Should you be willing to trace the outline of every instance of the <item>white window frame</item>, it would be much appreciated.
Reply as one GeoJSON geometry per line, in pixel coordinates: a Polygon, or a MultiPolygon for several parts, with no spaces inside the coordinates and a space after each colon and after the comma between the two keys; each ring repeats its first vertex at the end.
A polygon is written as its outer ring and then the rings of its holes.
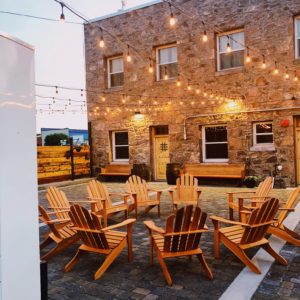
{"type": "Polygon", "coordinates": [[[260,146],[273,146],[274,144],[274,140],[273,125],[272,121],[264,121],[262,122],[257,122],[253,123],[253,146],[259,147],[260,146]],[[257,133],[256,130],[256,125],[260,125],[258,124],[271,124],[272,126],[272,133],[257,133]],[[257,143],[257,135],[259,136],[268,135],[272,135],[273,139],[273,142],[271,143],[257,143]]]}
{"type": "MultiPolygon", "coordinates": [[[[159,69],[160,66],[166,65],[174,63],[177,63],[178,65],[178,55],[177,51],[178,49],[176,44],[168,44],[170,45],[161,46],[156,48],[156,80],[158,81],[162,81],[165,79],[163,78],[164,77],[160,78],[159,69]],[[172,61],[165,64],[159,64],[159,51],[163,49],[169,48],[173,48],[174,46],[176,49],[176,53],[177,53],[176,57],[176,61],[172,61]]],[[[173,77],[168,77],[168,80],[176,78],[177,76],[173,77]]]]}
{"type": "Polygon", "coordinates": [[[128,140],[128,145],[116,145],[115,142],[115,134],[118,133],[126,132],[128,135],[128,131],[124,130],[119,130],[121,131],[112,131],[112,150],[113,158],[113,162],[127,162],[129,161],[129,157],[128,159],[117,159],[116,156],[116,147],[123,147],[127,146],[129,150],[129,142],[128,140]]]}
{"type": "Polygon", "coordinates": [[[107,67],[108,73],[107,71],[108,79],[108,88],[113,88],[118,87],[122,87],[123,85],[118,86],[114,86],[112,87],[111,84],[111,75],[116,74],[118,74],[123,73],[124,75],[124,61],[123,56],[116,56],[114,57],[108,58],[107,61],[107,67]],[[110,71],[110,62],[116,59],[122,59],[123,61],[123,68],[122,72],[118,72],[112,73],[110,71]]]}
{"type": "MultiPolygon", "coordinates": [[[[226,51],[224,52],[220,52],[219,48],[220,44],[220,37],[221,37],[237,33],[243,32],[244,34],[244,40],[245,38],[245,33],[244,29],[238,29],[240,30],[236,30],[220,34],[217,35],[217,71],[223,71],[235,69],[242,68],[243,66],[234,67],[230,68],[222,69],[220,67],[220,54],[226,53],[226,51]]],[[[245,53],[245,47],[240,46],[242,47],[240,49],[232,50],[231,53],[234,52],[244,50],[245,53]]]]}
{"type": "Polygon", "coordinates": [[[300,40],[300,36],[298,39],[297,35],[298,37],[297,26],[297,22],[300,22],[300,16],[296,16],[298,17],[295,17],[294,21],[294,25],[295,39],[295,59],[300,59],[300,55],[298,55],[299,51],[298,42],[297,44],[298,40],[300,40]]]}
{"type": "Polygon", "coordinates": [[[212,127],[218,127],[225,126],[227,131],[227,125],[225,124],[218,124],[216,125],[208,125],[202,126],[202,148],[203,158],[203,162],[217,162],[215,163],[222,162],[227,162],[229,161],[228,157],[227,159],[207,159],[206,156],[206,144],[227,144],[228,147],[228,140],[225,142],[210,142],[206,143],[206,139],[205,128],[212,127]]]}

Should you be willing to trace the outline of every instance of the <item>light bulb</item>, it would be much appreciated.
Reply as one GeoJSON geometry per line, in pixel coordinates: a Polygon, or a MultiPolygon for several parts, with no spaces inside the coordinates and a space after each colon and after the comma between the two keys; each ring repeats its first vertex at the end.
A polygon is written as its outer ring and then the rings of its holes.
{"type": "Polygon", "coordinates": [[[131,60],[132,60],[130,55],[128,53],[126,58],[127,62],[131,62],[131,60]]]}
{"type": "Polygon", "coordinates": [[[103,48],[104,48],[105,44],[103,38],[101,37],[99,44],[100,47],[103,48]]]}
{"type": "Polygon", "coordinates": [[[294,81],[298,81],[298,77],[295,73],[294,81]]]}
{"type": "Polygon", "coordinates": [[[266,67],[266,63],[264,61],[262,64],[262,68],[265,69],[266,67]]]}
{"type": "Polygon", "coordinates": [[[64,8],[64,4],[63,3],[59,3],[61,4],[61,9],[60,22],[63,23],[65,22],[65,18],[64,11],[63,12],[64,8]]]}
{"type": "Polygon", "coordinates": [[[228,52],[228,53],[232,51],[229,41],[228,43],[227,41],[226,52],[228,52]]]}
{"type": "Polygon", "coordinates": [[[247,63],[251,62],[251,59],[249,55],[246,56],[246,61],[247,63]]]}
{"type": "Polygon", "coordinates": [[[208,40],[208,38],[206,30],[205,29],[202,37],[202,41],[204,42],[207,42],[208,40]]]}
{"type": "Polygon", "coordinates": [[[289,79],[289,77],[290,77],[288,73],[285,74],[285,79],[289,79]]]}
{"type": "Polygon", "coordinates": [[[149,73],[153,74],[151,73],[153,73],[153,68],[151,64],[149,67],[149,73]]]}
{"type": "Polygon", "coordinates": [[[279,72],[277,65],[277,63],[275,60],[275,66],[274,73],[276,76],[279,72]]]}
{"type": "Polygon", "coordinates": [[[189,90],[189,92],[192,88],[189,84],[187,88],[189,90]]]}
{"type": "Polygon", "coordinates": [[[183,102],[181,100],[180,105],[183,105],[183,102]]]}
{"type": "Polygon", "coordinates": [[[170,26],[174,26],[176,22],[175,18],[174,17],[173,13],[171,13],[170,16],[169,22],[170,26]]]}
{"type": "Polygon", "coordinates": [[[197,88],[196,93],[199,94],[200,92],[199,88],[197,88]]]}
{"type": "Polygon", "coordinates": [[[180,88],[181,84],[180,79],[179,81],[178,79],[176,84],[178,88],[179,86],[180,88]]]}
{"type": "Polygon", "coordinates": [[[166,73],[164,76],[164,80],[168,80],[168,75],[166,73]]]}

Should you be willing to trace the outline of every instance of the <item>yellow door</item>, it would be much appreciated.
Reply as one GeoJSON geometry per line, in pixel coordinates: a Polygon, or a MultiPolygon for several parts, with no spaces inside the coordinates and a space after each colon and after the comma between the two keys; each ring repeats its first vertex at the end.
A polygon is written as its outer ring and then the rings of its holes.
{"type": "Polygon", "coordinates": [[[297,184],[300,185],[300,128],[297,128],[296,131],[296,148],[297,170],[297,184]]]}
{"type": "Polygon", "coordinates": [[[159,180],[165,180],[166,178],[166,166],[168,162],[169,164],[169,140],[168,136],[156,136],[155,139],[155,161],[156,179],[159,180]]]}

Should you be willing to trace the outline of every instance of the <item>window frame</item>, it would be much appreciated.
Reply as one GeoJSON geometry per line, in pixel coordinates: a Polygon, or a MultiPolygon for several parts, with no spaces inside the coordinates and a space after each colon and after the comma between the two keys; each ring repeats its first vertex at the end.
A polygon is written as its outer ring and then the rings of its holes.
{"type": "Polygon", "coordinates": [[[129,156],[128,154],[128,159],[117,159],[116,156],[116,147],[127,147],[129,151],[129,134],[128,137],[128,144],[126,145],[116,145],[115,142],[115,134],[118,133],[126,132],[128,135],[128,131],[126,130],[119,130],[115,131],[112,131],[112,156],[113,162],[129,162],[129,156]]]}
{"type": "Polygon", "coordinates": [[[271,121],[263,121],[261,122],[254,122],[253,125],[253,145],[254,147],[265,146],[274,146],[274,137],[273,126],[273,122],[271,121]],[[256,125],[260,125],[258,124],[271,124],[272,126],[272,133],[257,133],[256,130],[256,125]],[[266,135],[272,135],[273,141],[272,143],[257,143],[257,135],[261,136],[266,135]]]}
{"type": "MultiPolygon", "coordinates": [[[[177,49],[178,51],[177,45],[175,42],[174,44],[170,44],[162,46],[156,47],[156,81],[163,81],[166,79],[162,78],[164,77],[160,78],[159,67],[165,65],[174,64],[172,63],[177,63],[178,66],[178,54],[177,49]],[[169,62],[165,64],[159,64],[159,51],[163,49],[172,48],[175,47],[176,49],[176,61],[169,62]]],[[[173,77],[168,77],[168,79],[166,80],[177,78],[177,76],[173,77]]]]}
{"type": "Polygon", "coordinates": [[[113,86],[111,86],[111,75],[118,74],[119,74],[123,73],[123,77],[124,75],[124,59],[122,55],[117,55],[119,56],[115,56],[113,57],[107,58],[107,67],[108,83],[108,88],[113,88],[122,87],[124,86],[124,82],[123,81],[123,85],[113,86]],[[122,59],[123,63],[123,68],[122,72],[119,72],[111,73],[110,67],[110,63],[112,60],[116,60],[117,59],[122,59]]]}
{"type": "MultiPolygon", "coordinates": [[[[298,40],[300,40],[300,36],[298,39],[297,35],[298,36],[297,26],[297,22],[300,22],[300,16],[296,16],[294,19],[294,40],[295,46],[294,44],[295,48],[294,47],[295,55],[295,59],[299,59],[300,61],[300,54],[299,52],[300,48],[299,50],[298,40]]],[[[299,33],[300,35],[300,32],[299,33]]]]}
{"type": "Polygon", "coordinates": [[[202,126],[202,144],[203,162],[207,162],[226,163],[229,161],[229,158],[225,159],[211,158],[207,159],[206,156],[206,144],[227,144],[227,148],[228,146],[228,136],[226,142],[210,142],[206,143],[206,137],[205,128],[212,127],[218,127],[225,126],[227,131],[228,126],[226,125],[228,124],[218,124],[214,125],[206,125],[202,126]]]}
{"type": "MultiPolygon", "coordinates": [[[[220,52],[219,49],[220,43],[220,39],[221,37],[231,35],[237,33],[243,32],[244,34],[244,41],[245,39],[245,33],[244,29],[236,29],[238,30],[229,31],[224,33],[218,34],[217,35],[217,48],[216,46],[217,54],[217,71],[220,72],[228,70],[232,70],[242,68],[244,67],[244,59],[243,61],[243,65],[241,66],[234,67],[230,68],[222,69],[221,70],[220,55],[226,53],[226,51],[224,52],[220,52]]],[[[245,55],[245,46],[244,48],[236,50],[232,50],[231,53],[234,52],[243,50],[244,52],[244,57],[245,55]]]]}

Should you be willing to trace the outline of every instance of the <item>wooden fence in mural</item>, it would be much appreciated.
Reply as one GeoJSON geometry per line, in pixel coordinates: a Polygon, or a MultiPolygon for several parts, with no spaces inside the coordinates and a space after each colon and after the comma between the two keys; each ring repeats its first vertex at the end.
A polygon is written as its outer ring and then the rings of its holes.
{"type": "Polygon", "coordinates": [[[37,150],[38,172],[38,183],[44,183],[72,179],[90,176],[90,150],[89,146],[72,147],[68,146],[38,146],[37,150]]]}

